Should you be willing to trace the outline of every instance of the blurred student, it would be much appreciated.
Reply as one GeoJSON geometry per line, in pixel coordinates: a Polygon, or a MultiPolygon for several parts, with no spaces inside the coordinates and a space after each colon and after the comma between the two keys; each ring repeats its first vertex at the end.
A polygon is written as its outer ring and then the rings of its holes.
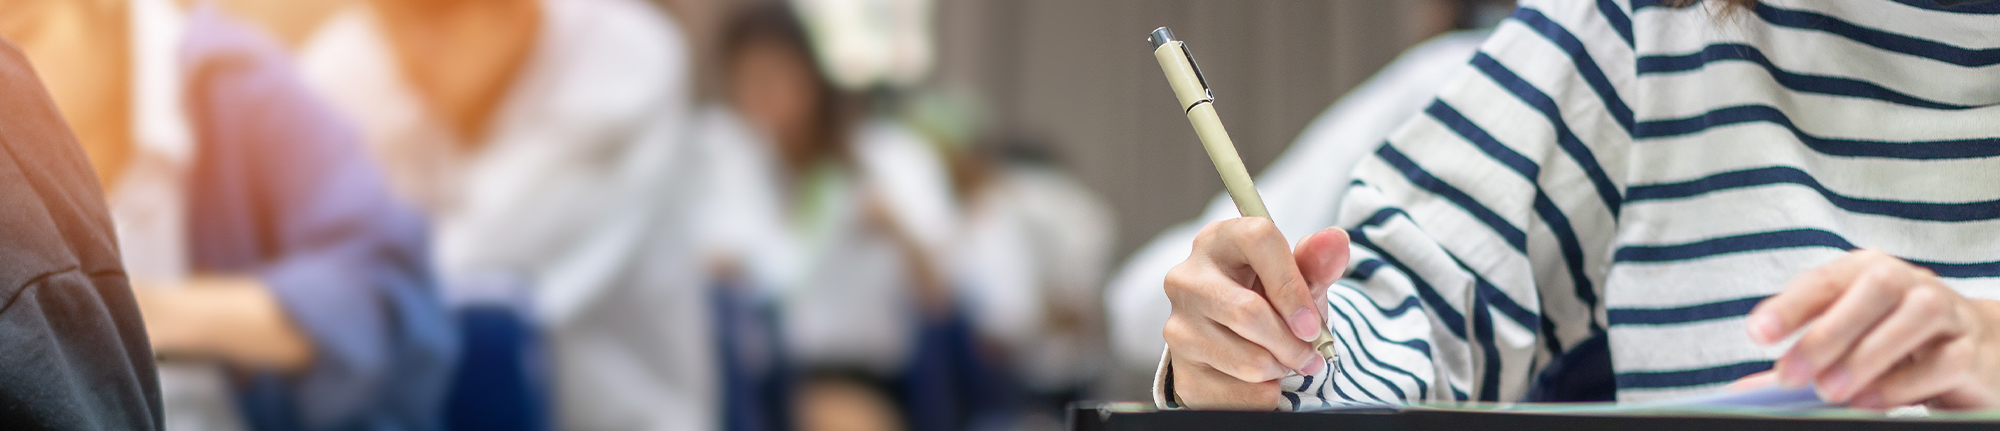
{"type": "MultiPolygon", "coordinates": [[[[0,428],[67,430],[153,430],[163,428],[159,384],[154,361],[140,313],[119,258],[114,227],[92,166],[23,53],[10,42],[0,42],[0,111],[0,172],[0,236],[0,295],[10,299],[0,314],[0,383],[0,397],[9,403],[0,414],[0,428]]],[[[0,21],[0,33],[16,34],[20,16],[0,21]]]]}
{"type": "Polygon", "coordinates": [[[1015,379],[1012,384],[1031,397],[1028,412],[1041,415],[1043,420],[1059,423],[1062,407],[1082,396],[1107,368],[1101,285],[1115,246],[1115,220],[1108,204],[1062,168],[1053,149],[1031,138],[997,138],[958,152],[954,168],[963,202],[963,230],[953,254],[953,272],[973,328],[996,347],[998,360],[1015,379]]]}
{"type": "Polygon", "coordinates": [[[950,178],[937,151],[909,128],[872,113],[854,97],[834,87],[820,70],[804,27],[785,5],[770,2],[743,9],[722,36],[729,108],[756,140],[770,146],[785,235],[797,250],[791,269],[768,280],[779,301],[778,323],[787,353],[811,374],[799,387],[799,424],[810,430],[849,422],[929,429],[960,422],[957,403],[934,408],[911,407],[957,399],[937,376],[951,368],[949,340],[964,340],[962,317],[945,271],[944,250],[958,229],[950,178]],[[894,402],[903,411],[886,410],[894,402]]]}
{"type": "Polygon", "coordinates": [[[704,332],[712,337],[718,378],[717,395],[722,413],[722,430],[779,430],[791,428],[793,408],[792,368],[778,324],[779,286],[794,277],[801,254],[783,210],[785,204],[777,158],[772,148],[731,109],[725,106],[704,107],[690,124],[691,164],[699,172],[691,183],[694,190],[687,205],[697,211],[691,222],[695,226],[694,255],[703,265],[703,282],[709,291],[711,316],[706,327],[679,329],[704,332]]]}
{"type": "Polygon", "coordinates": [[[706,335],[693,329],[705,325],[704,301],[677,207],[686,170],[677,144],[689,94],[688,49],[676,24],[646,0],[381,0],[354,2],[330,18],[302,47],[300,60],[312,85],[358,122],[372,155],[386,167],[396,195],[426,210],[438,227],[436,256],[448,295],[473,333],[457,396],[481,398],[452,406],[455,427],[544,427],[552,419],[563,429],[714,429],[711,368],[706,335]],[[532,352],[545,335],[549,368],[545,384],[532,352]],[[551,383],[554,411],[536,413],[543,385],[551,383]]]}
{"type": "Polygon", "coordinates": [[[422,219],[393,199],[354,133],[302,86],[279,46],[205,6],[187,12],[168,0],[97,2],[20,0],[4,3],[7,24],[0,32],[18,41],[49,81],[56,105],[71,122],[105,188],[123,255],[154,350],[162,359],[160,377],[168,429],[436,429],[443,386],[453,358],[453,334],[431,280],[422,219]]]}
{"type": "Polygon", "coordinates": [[[1292,245],[1265,219],[1235,219],[1208,225],[1164,284],[1173,304],[1155,400],[1166,407],[1296,409],[1337,404],[1522,400],[1542,391],[1608,387],[1622,403],[1715,392],[1729,385],[1812,388],[1826,402],[1869,410],[1915,405],[1954,409],[2000,408],[2000,289],[1994,226],[1999,191],[1988,178],[2000,168],[1999,82],[1993,73],[2000,7],[1992,2],[1719,0],[1615,3],[1525,1],[1443,85],[1431,103],[1358,164],[1335,224],[1292,245]],[[1306,346],[1322,314],[1341,343],[1337,364],[1306,346]]]}

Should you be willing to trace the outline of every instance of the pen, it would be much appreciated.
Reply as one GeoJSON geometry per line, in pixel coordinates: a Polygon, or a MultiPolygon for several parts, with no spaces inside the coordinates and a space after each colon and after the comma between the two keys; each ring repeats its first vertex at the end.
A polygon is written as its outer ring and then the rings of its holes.
{"type": "MultiPolygon", "coordinates": [[[[1241,216],[1271,218],[1234,146],[1213,106],[1214,97],[1187,48],[1185,43],[1176,39],[1168,28],[1160,27],[1152,32],[1149,39],[1155,56],[1186,115],[1220,176],[1241,216]]],[[[1328,360],[1337,358],[1333,339],[1322,315],[1322,324],[1318,326],[1319,336],[1312,342],[1313,348],[1328,360]]]]}

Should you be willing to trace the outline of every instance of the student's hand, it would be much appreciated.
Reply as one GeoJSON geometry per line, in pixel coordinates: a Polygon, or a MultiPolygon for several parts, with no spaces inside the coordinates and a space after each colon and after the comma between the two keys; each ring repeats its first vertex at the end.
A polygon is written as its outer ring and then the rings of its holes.
{"type": "Polygon", "coordinates": [[[1773,371],[1780,386],[1795,388],[1815,383],[1823,400],[1864,408],[1884,408],[1922,403],[1938,408],[1977,409],[2000,407],[2000,303],[1965,298],[1941,282],[1933,272],[1879,251],[1862,249],[1794,278],[1783,291],[1759,304],[1747,318],[1751,339],[1765,346],[1778,343],[1810,322],[1815,322],[1777,362],[1773,371]]]}
{"type": "Polygon", "coordinates": [[[1348,236],[1340,229],[1328,229],[1302,239],[1295,252],[1268,218],[1240,218],[1207,224],[1197,236],[1191,257],[1168,272],[1164,287],[1174,309],[1162,332],[1168,344],[1175,393],[1191,408],[1267,409],[1283,403],[1277,381],[1290,373],[1317,374],[1325,367],[1325,361],[1309,344],[1318,334],[1326,290],[1342,273],[1348,257],[1348,236]]]}
{"type": "Polygon", "coordinates": [[[271,291],[256,278],[239,276],[199,276],[178,283],[166,284],[135,280],[133,289],[151,345],[156,353],[169,355],[219,358],[238,365],[289,372],[303,370],[311,363],[315,350],[312,340],[296,325],[271,291]]]}

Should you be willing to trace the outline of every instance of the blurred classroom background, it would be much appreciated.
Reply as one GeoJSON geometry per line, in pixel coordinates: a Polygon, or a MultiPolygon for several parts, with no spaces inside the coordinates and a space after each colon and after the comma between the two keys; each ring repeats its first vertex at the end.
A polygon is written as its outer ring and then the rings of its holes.
{"type": "MultiPolygon", "coordinates": [[[[1126,0],[216,0],[218,10],[275,40],[298,65],[279,66],[340,124],[379,170],[380,192],[427,216],[436,288],[401,295],[433,295],[449,317],[449,367],[393,371],[411,358],[391,355],[359,372],[439,383],[415,387],[379,384],[334,398],[294,389],[272,420],[240,377],[222,385],[237,403],[200,403],[193,411],[247,419],[179,422],[175,398],[200,399],[166,381],[170,429],[1058,429],[1063,403],[1076,400],[1148,400],[1154,364],[1110,346],[1105,286],[1127,256],[1170,227],[1196,219],[1222,189],[1212,166],[1165,86],[1144,36],[1165,25],[1191,45],[1247,166],[1261,172],[1337,100],[1410,48],[1440,34],[1492,19],[1487,0],[1280,0],[1255,2],[1126,0]],[[396,53],[383,63],[356,62],[353,48],[383,41],[396,53]],[[367,406],[370,400],[419,399],[420,410],[367,406]],[[375,13],[376,36],[350,18],[375,13]],[[658,70],[658,84],[632,74],[658,70]]],[[[184,15],[211,10],[200,0],[14,0],[15,14],[52,13],[26,5],[74,1],[78,9],[137,12],[139,4],[169,5],[184,15]]],[[[345,348],[311,326],[320,312],[280,294],[278,301],[318,356],[345,348]]],[[[172,355],[162,349],[162,364],[219,359],[237,369],[269,367],[224,353],[172,355]]],[[[305,359],[278,378],[300,387],[326,359],[305,359]]],[[[389,339],[435,336],[372,313],[389,339]]],[[[139,18],[88,19],[58,13],[50,22],[113,26],[139,18]]],[[[22,43],[38,66],[63,54],[36,44],[22,43]]],[[[170,63],[132,61],[129,67],[175,67],[170,63]]],[[[199,263],[167,274],[207,273],[199,263]]]]}

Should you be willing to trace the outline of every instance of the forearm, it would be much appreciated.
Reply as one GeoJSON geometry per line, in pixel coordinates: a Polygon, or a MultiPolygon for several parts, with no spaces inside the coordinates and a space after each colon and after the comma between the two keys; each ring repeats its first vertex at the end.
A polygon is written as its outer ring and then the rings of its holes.
{"type": "Polygon", "coordinates": [[[135,291],[154,350],[160,354],[219,358],[241,366],[297,372],[310,365],[314,350],[311,340],[289,317],[272,292],[258,279],[242,276],[201,276],[168,285],[138,282],[135,291]]]}

